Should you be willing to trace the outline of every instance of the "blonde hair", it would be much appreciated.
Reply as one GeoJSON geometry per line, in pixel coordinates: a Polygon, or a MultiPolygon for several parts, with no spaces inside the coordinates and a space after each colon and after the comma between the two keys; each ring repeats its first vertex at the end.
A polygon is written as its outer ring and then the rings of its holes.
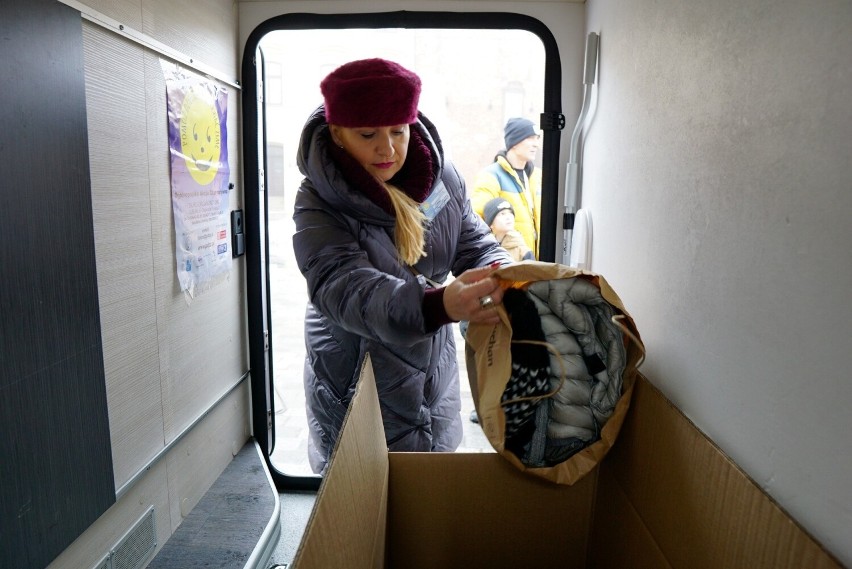
{"type": "Polygon", "coordinates": [[[384,183],[387,192],[396,214],[395,237],[395,244],[401,261],[409,265],[413,265],[425,255],[425,232],[424,225],[426,217],[421,210],[418,203],[398,188],[388,183],[384,183]]]}

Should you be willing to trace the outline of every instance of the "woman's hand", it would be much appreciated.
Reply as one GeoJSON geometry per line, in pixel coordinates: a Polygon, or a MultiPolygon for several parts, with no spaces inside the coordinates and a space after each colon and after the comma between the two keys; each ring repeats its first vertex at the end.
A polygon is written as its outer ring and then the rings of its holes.
{"type": "Polygon", "coordinates": [[[500,321],[495,307],[502,301],[503,291],[500,287],[497,279],[490,275],[499,268],[499,263],[491,266],[467,270],[447,286],[443,296],[443,304],[448,316],[457,321],[466,320],[472,322],[495,324],[500,321]]]}

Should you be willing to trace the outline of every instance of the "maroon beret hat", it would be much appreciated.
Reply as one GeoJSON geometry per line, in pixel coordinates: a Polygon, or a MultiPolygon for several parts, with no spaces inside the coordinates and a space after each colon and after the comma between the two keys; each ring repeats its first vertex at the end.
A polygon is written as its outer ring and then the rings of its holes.
{"type": "Polygon", "coordinates": [[[416,123],[419,97],[421,90],[421,81],[417,75],[394,62],[377,58],[349,62],[337,68],[321,82],[320,87],[324,100],[326,122],[345,127],[374,127],[416,123]]]}

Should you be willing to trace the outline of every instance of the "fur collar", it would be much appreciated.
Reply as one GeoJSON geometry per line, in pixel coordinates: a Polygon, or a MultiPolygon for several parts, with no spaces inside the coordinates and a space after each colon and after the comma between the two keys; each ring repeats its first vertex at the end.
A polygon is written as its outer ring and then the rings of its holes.
{"type": "MultiPolygon", "coordinates": [[[[430,193],[435,180],[434,161],[429,147],[420,132],[412,127],[410,131],[410,138],[407,156],[403,167],[389,182],[417,202],[422,203],[430,193]]],[[[344,150],[333,143],[329,134],[328,147],[330,156],[347,182],[390,215],[395,215],[392,204],[383,185],[369,173],[352,157],[344,150]]]]}

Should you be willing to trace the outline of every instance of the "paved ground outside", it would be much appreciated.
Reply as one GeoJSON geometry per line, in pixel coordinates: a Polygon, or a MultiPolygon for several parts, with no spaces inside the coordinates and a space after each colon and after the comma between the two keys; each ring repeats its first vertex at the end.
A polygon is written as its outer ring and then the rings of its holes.
{"type": "MultiPolygon", "coordinates": [[[[292,475],[307,475],[312,474],[307,462],[307,427],[302,377],[305,353],[303,331],[303,319],[307,298],[305,281],[295,264],[292,251],[292,236],[293,230],[292,213],[284,208],[271,209],[269,216],[269,271],[271,292],[272,334],[274,386],[274,407],[276,431],[275,447],[271,456],[274,465],[282,472],[292,475]]],[[[457,452],[495,452],[479,426],[468,418],[474,408],[464,358],[464,342],[459,333],[457,325],[453,325],[458,353],[462,407],[461,412],[465,435],[457,452]]]]}

